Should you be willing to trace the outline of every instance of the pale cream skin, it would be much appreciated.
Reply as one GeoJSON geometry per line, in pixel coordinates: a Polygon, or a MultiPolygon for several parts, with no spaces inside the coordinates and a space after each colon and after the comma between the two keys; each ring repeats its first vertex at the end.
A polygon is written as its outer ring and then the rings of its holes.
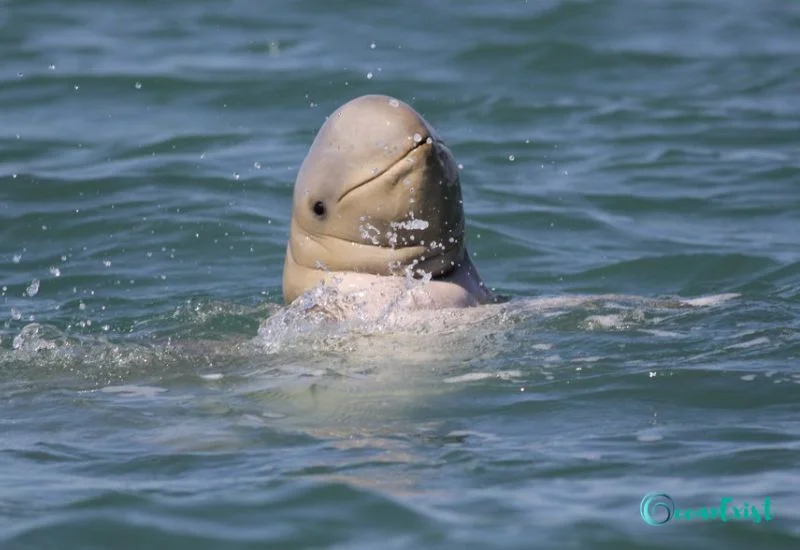
{"type": "Polygon", "coordinates": [[[413,108],[389,96],[362,96],[345,104],[334,112],[320,129],[298,173],[294,191],[290,234],[284,266],[283,289],[285,303],[292,303],[309,292],[326,291],[319,307],[340,318],[355,315],[366,319],[392,311],[465,308],[497,301],[482,281],[464,246],[464,213],[457,165],[453,156],[435,132],[413,108]]]}
{"type": "Polygon", "coordinates": [[[384,313],[390,308],[395,311],[414,311],[472,307],[493,302],[497,299],[484,284],[471,260],[467,257],[461,266],[443,278],[427,280],[410,280],[403,277],[378,275],[352,272],[333,272],[329,274],[325,284],[340,293],[344,299],[352,298],[359,308],[359,312],[363,317],[371,318],[384,313]]]}

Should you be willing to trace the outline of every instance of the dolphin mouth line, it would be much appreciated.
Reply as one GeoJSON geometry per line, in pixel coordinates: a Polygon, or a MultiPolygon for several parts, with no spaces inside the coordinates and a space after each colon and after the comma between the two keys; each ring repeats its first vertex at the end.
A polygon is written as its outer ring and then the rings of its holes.
{"type": "MultiPolygon", "coordinates": [[[[418,244],[392,247],[355,241],[337,236],[327,235],[327,236],[344,243],[368,246],[389,250],[399,250],[423,246],[418,244]]],[[[459,261],[448,267],[439,274],[432,277],[433,280],[441,279],[449,275],[463,263],[459,261]]],[[[443,249],[430,254],[423,254],[426,262],[445,255],[450,249],[443,249]]],[[[329,251],[331,250],[319,236],[309,232],[305,233],[318,244],[329,251]]],[[[416,271],[420,269],[416,264],[410,264],[404,267],[410,269],[413,277],[417,275],[416,271]]],[[[294,255],[291,249],[291,242],[289,248],[294,261],[294,255]]],[[[390,275],[395,277],[400,275],[390,275]]]]}
{"type": "MultiPolygon", "coordinates": [[[[433,140],[433,137],[429,134],[425,134],[418,142],[399,159],[373,175],[372,177],[352,187],[346,191],[337,199],[337,203],[341,202],[345,197],[357,189],[362,187],[374,181],[396,166],[407,158],[415,151],[423,146],[428,144],[429,140],[433,140]]],[[[434,141],[430,143],[438,143],[438,139],[434,141]]]]}

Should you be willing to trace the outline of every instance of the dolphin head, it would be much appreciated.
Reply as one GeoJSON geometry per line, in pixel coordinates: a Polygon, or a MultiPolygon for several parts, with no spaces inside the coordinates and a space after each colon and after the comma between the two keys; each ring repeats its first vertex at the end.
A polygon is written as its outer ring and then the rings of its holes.
{"type": "Polygon", "coordinates": [[[330,115],[319,131],[298,173],[294,188],[290,233],[283,273],[283,293],[286,304],[323,281],[328,272],[355,272],[389,276],[404,274],[442,276],[460,266],[464,259],[464,212],[457,165],[452,154],[428,123],[410,106],[394,98],[380,95],[366,95],[348,102],[330,115]]]}

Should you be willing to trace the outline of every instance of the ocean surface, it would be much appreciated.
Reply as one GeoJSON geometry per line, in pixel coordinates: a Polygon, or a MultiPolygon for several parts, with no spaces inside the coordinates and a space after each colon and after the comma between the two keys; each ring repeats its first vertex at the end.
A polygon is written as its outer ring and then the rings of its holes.
{"type": "Polygon", "coordinates": [[[411,1],[394,5],[369,2],[2,0],[0,4],[0,549],[539,549],[800,549],[800,2],[785,0],[411,1]],[[281,277],[294,177],[318,128],[338,105],[364,93],[388,93],[413,105],[436,128],[460,162],[470,251],[487,285],[514,297],[511,309],[438,328],[425,322],[402,332],[388,327],[328,327],[281,315],[281,277]],[[667,523],[658,501],[676,507],[667,523]]]}

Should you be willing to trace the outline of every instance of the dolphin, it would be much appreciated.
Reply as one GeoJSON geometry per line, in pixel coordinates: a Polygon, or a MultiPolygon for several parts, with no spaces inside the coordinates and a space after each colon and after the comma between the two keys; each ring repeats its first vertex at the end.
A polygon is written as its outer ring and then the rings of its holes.
{"type": "Polygon", "coordinates": [[[417,310],[422,309],[463,308],[496,302],[500,299],[487,288],[470,258],[465,245],[465,218],[458,167],[453,155],[433,128],[411,107],[398,99],[383,95],[366,95],[351,100],[332,113],[319,130],[299,170],[294,187],[291,221],[282,281],[284,303],[290,304],[312,289],[327,286],[343,297],[358,297],[362,313],[380,310],[388,306],[417,310]]]}

